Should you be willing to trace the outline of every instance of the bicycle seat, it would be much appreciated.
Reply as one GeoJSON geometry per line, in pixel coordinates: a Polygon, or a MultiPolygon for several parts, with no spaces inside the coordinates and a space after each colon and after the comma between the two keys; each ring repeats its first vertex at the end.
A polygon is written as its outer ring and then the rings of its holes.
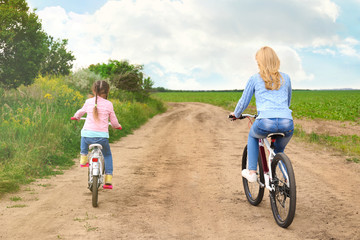
{"type": "Polygon", "coordinates": [[[269,137],[273,138],[274,136],[274,138],[277,137],[283,137],[286,135],[283,133],[271,133],[266,136],[269,137]]]}
{"type": "Polygon", "coordinates": [[[89,150],[90,149],[97,147],[100,149],[102,149],[102,145],[100,144],[92,144],[89,146],[89,150]]]}

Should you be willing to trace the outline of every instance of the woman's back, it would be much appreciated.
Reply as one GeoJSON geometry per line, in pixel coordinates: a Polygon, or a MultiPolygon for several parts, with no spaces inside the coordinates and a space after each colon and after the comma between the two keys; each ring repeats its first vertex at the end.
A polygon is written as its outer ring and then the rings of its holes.
{"type": "Polygon", "coordinates": [[[291,112],[293,112],[289,109],[291,98],[291,84],[290,79],[288,75],[284,73],[280,73],[282,77],[282,82],[280,88],[277,90],[270,90],[266,89],[264,82],[260,75],[261,74],[256,74],[251,77],[249,81],[253,81],[252,82],[254,89],[256,101],[256,105],[259,117],[260,118],[287,118],[292,119],[291,112]]]}

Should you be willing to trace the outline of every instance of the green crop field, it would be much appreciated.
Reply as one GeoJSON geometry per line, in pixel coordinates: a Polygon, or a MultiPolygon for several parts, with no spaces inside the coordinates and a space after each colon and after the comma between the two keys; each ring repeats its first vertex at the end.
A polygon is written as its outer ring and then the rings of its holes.
{"type": "MultiPolygon", "coordinates": [[[[295,118],[301,118],[320,119],[344,121],[351,121],[360,123],[360,90],[346,91],[310,91],[294,90],[292,96],[291,108],[295,118]]],[[[235,107],[243,92],[161,92],[155,94],[155,96],[166,102],[203,102],[223,107],[231,112],[235,107]]],[[[253,98],[250,104],[251,108],[250,112],[254,112],[255,103],[255,99],[253,98]]]]}

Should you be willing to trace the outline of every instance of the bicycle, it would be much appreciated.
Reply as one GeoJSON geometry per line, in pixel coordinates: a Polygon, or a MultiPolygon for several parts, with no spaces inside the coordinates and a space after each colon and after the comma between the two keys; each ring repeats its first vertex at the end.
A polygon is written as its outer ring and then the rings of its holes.
{"type": "MultiPolygon", "coordinates": [[[[90,144],[89,147],[90,152],[88,156],[88,188],[92,193],[92,206],[97,208],[98,204],[98,189],[103,185],[104,190],[105,189],[112,189],[112,185],[108,185],[104,184],[105,168],[105,163],[103,155],[101,149],[102,151],[102,145],[100,144],[90,144]]],[[[71,120],[78,120],[77,118],[71,117],[71,120]]],[[[86,120],[86,118],[80,118],[80,120],[86,120]]],[[[120,126],[119,130],[123,129],[120,126]]],[[[109,125],[111,125],[110,122],[109,125]]]]}
{"type": "MultiPolygon", "coordinates": [[[[255,206],[259,205],[263,198],[265,188],[269,189],[270,200],[272,212],[276,222],[280,227],[287,228],[293,221],[295,215],[296,205],[296,184],[294,171],[290,160],[285,153],[279,153],[275,154],[274,149],[274,144],[277,139],[286,135],[282,133],[270,133],[267,137],[259,140],[259,153],[257,175],[258,175],[257,182],[252,183],[243,177],[243,185],[247,200],[251,205],[255,206]],[[268,159],[266,158],[265,147],[268,151],[268,159]],[[271,142],[267,141],[270,137],[271,142]]],[[[247,144],[243,150],[242,163],[242,169],[248,169],[247,150],[247,144]]],[[[252,123],[251,118],[256,119],[257,115],[243,114],[238,118],[236,118],[232,115],[228,115],[232,120],[248,118],[251,125],[252,123]]]]}

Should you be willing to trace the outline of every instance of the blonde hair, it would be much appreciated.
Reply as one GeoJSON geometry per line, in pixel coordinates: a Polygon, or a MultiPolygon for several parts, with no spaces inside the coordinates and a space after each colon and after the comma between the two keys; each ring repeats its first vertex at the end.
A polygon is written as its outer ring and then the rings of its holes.
{"type": "Polygon", "coordinates": [[[97,121],[99,120],[98,113],[97,102],[99,94],[100,95],[106,95],[105,98],[106,100],[110,89],[110,88],[109,84],[105,81],[101,80],[100,82],[100,80],[95,82],[94,83],[92,87],[92,91],[94,92],[95,96],[95,105],[93,111],[93,116],[96,122],[97,121]]]}
{"type": "Polygon", "coordinates": [[[255,57],[259,67],[259,72],[261,77],[265,83],[265,88],[269,90],[277,90],[281,87],[282,83],[281,79],[283,79],[280,73],[279,74],[280,61],[277,55],[273,49],[269,47],[265,46],[258,50],[255,57]]]}

